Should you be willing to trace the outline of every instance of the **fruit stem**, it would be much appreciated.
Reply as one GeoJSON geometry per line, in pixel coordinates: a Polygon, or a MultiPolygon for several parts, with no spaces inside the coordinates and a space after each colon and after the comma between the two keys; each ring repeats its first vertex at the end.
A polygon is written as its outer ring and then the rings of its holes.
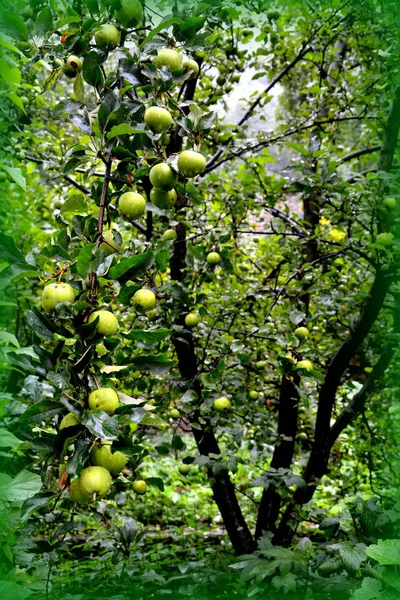
{"type": "Polygon", "coordinates": [[[96,377],[93,373],[92,376],[95,382],[97,389],[100,389],[100,386],[96,377]]]}

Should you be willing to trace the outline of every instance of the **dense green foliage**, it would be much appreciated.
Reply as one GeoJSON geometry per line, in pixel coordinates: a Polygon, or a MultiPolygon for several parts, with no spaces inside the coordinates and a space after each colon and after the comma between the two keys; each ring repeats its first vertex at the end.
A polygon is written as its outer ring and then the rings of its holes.
{"type": "Polygon", "coordinates": [[[182,2],[141,3],[136,0],[31,0],[30,4],[5,0],[0,19],[0,193],[1,387],[0,404],[2,463],[0,476],[1,586],[9,598],[142,598],[160,594],[197,598],[251,597],[395,599],[399,594],[398,405],[396,373],[399,334],[399,184],[396,145],[400,123],[399,40],[395,4],[375,2],[182,2]]]}

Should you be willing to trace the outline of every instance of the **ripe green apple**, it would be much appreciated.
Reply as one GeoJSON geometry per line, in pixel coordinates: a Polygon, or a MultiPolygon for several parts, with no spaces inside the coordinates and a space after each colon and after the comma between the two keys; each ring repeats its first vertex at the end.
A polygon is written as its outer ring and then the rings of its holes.
{"type": "Polygon", "coordinates": [[[191,78],[196,78],[199,72],[199,66],[198,64],[195,60],[186,58],[188,59],[184,59],[181,66],[187,70],[192,70],[192,73],[191,78]]]}
{"type": "Polygon", "coordinates": [[[298,362],[297,361],[296,368],[297,369],[303,369],[307,371],[311,371],[313,370],[313,366],[311,361],[307,359],[306,359],[298,362]]]}
{"type": "Polygon", "coordinates": [[[106,52],[113,50],[119,45],[120,41],[120,33],[118,29],[112,24],[104,24],[95,34],[95,40],[98,48],[106,52]]]}
{"type": "Polygon", "coordinates": [[[150,192],[150,199],[154,205],[161,209],[170,209],[176,202],[177,198],[177,194],[175,189],[167,191],[154,186],[150,192]]]}
{"type": "Polygon", "coordinates": [[[176,70],[182,68],[182,58],[180,54],[176,50],[169,48],[164,48],[159,50],[153,62],[157,68],[166,67],[170,68],[172,70],[176,70]]]}
{"type": "Polygon", "coordinates": [[[172,115],[167,109],[155,106],[149,108],[145,111],[144,118],[145,122],[151,130],[155,133],[162,133],[170,127],[172,123],[172,115]]]}
{"type": "Polygon", "coordinates": [[[88,400],[89,405],[90,409],[95,410],[101,410],[105,412],[110,415],[114,414],[115,410],[119,405],[118,395],[113,388],[100,388],[90,393],[88,400]]]}
{"type": "Polygon", "coordinates": [[[122,452],[118,451],[112,453],[109,468],[110,473],[115,477],[117,477],[125,467],[128,459],[122,452]]]}
{"type": "Polygon", "coordinates": [[[41,301],[42,307],[46,312],[52,312],[55,308],[56,304],[59,303],[74,302],[75,298],[74,290],[70,284],[64,283],[53,283],[48,285],[43,289],[41,301]]]}
{"type": "Polygon", "coordinates": [[[221,262],[221,258],[218,252],[212,252],[207,255],[206,260],[208,264],[215,265],[219,264],[221,262]]]}
{"type": "Polygon", "coordinates": [[[229,409],[230,405],[230,403],[229,399],[225,397],[222,397],[217,399],[213,402],[214,409],[220,412],[229,409]]]}
{"type": "Polygon", "coordinates": [[[75,77],[77,73],[81,71],[82,67],[82,59],[75,55],[70,55],[63,66],[63,71],[66,76],[70,78],[71,78],[75,77]]]}
{"type": "Polygon", "coordinates": [[[151,184],[156,188],[160,188],[162,190],[172,190],[176,182],[176,175],[170,165],[166,163],[160,163],[153,166],[150,171],[149,176],[151,184]]]}
{"type": "Polygon", "coordinates": [[[190,150],[186,150],[181,152],[178,158],[178,168],[180,173],[185,176],[190,178],[194,177],[198,175],[204,171],[206,165],[206,161],[205,157],[201,153],[190,150]]]}
{"type": "Polygon", "coordinates": [[[177,234],[175,230],[171,229],[167,229],[164,233],[163,236],[163,240],[166,241],[173,241],[177,238],[177,234]]]}
{"type": "Polygon", "coordinates": [[[118,322],[114,314],[107,310],[99,310],[95,311],[89,316],[88,323],[92,323],[98,316],[99,320],[97,324],[96,330],[98,333],[107,337],[112,335],[117,332],[118,328],[118,322]]]}
{"type": "Polygon", "coordinates": [[[309,335],[309,331],[307,327],[298,327],[294,332],[296,336],[299,340],[302,340],[308,337],[309,335]]]}
{"type": "Polygon", "coordinates": [[[146,492],[147,488],[147,485],[145,481],[143,480],[136,480],[133,484],[132,486],[135,493],[142,495],[146,492]]]}
{"type": "Polygon", "coordinates": [[[92,466],[101,466],[105,468],[110,471],[111,459],[112,454],[111,453],[111,443],[105,443],[100,446],[96,444],[91,450],[90,455],[90,461],[92,466]]]}
{"type": "Polygon", "coordinates": [[[185,325],[188,327],[195,327],[198,325],[199,321],[200,320],[198,315],[195,313],[190,313],[186,315],[185,320],[185,325]]]}
{"type": "Polygon", "coordinates": [[[397,200],[394,198],[385,198],[382,203],[383,205],[392,210],[396,209],[397,205],[397,200]]]}
{"type": "Polygon", "coordinates": [[[190,465],[184,463],[180,465],[179,464],[178,470],[181,475],[187,475],[190,471],[190,465]]]}
{"type": "Polygon", "coordinates": [[[142,288],[144,289],[137,290],[133,296],[132,301],[135,308],[139,310],[144,312],[149,311],[155,308],[156,304],[156,296],[151,290],[142,288]]]}
{"type": "Polygon", "coordinates": [[[392,233],[386,232],[382,232],[376,236],[376,243],[377,243],[385,247],[390,247],[393,245],[394,241],[394,237],[392,233]]]}
{"type": "Polygon", "coordinates": [[[71,500],[79,504],[83,504],[84,505],[88,504],[92,501],[92,497],[90,494],[86,494],[83,490],[82,491],[80,478],[78,478],[73,480],[70,484],[69,488],[69,492],[71,500]]]}
{"type": "Polygon", "coordinates": [[[103,232],[102,236],[105,242],[101,243],[101,247],[106,255],[107,256],[117,252],[122,252],[124,249],[124,244],[118,245],[114,238],[113,229],[110,229],[104,232],[103,232]]]}
{"type": "Polygon", "coordinates": [[[249,392],[249,398],[254,400],[258,399],[259,395],[259,393],[257,391],[253,390],[249,392]]]}
{"type": "Polygon", "coordinates": [[[124,192],[120,197],[118,203],[118,211],[120,215],[124,217],[128,220],[132,220],[137,218],[143,215],[145,211],[146,204],[146,200],[141,194],[134,192],[124,192]]]}
{"type": "Polygon", "coordinates": [[[175,419],[179,419],[181,415],[179,410],[175,408],[172,408],[169,414],[171,418],[175,419]]]}
{"type": "Polygon", "coordinates": [[[141,3],[137,0],[120,0],[121,7],[114,11],[114,16],[116,21],[120,23],[126,27],[131,27],[143,21],[143,8],[141,3]]]}
{"type": "Polygon", "coordinates": [[[109,471],[101,466],[92,466],[84,469],[80,476],[80,487],[84,494],[88,495],[97,494],[101,497],[107,494],[110,490],[112,479],[109,471]]]}
{"type": "Polygon", "coordinates": [[[79,425],[79,421],[76,416],[72,413],[68,413],[68,414],[64,416],[60,423],[59,429],[61,430],[65,428],[71,427],[77,425],[79,425]]]}

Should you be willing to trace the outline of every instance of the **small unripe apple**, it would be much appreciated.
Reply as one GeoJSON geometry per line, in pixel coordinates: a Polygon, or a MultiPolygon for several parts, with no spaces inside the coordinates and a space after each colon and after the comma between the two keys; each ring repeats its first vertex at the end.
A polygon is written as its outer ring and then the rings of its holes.
{"type": "Polygon", "coordinates": [[[258,361],[255,363],[255,367],[258,369],[261,369],[265,367],[266,365],[266,361],[260,360],[262,361],[258,361]]]}
{"type": "Polygon", "coordinates": [[[167,229],[164,233],[163,236],[163,240],[166,241],[173,241],[177,238],[177,234],[175,230],[171,229],[167,229]]]}
{"type": "Polygon", "coordinates": [[[90,393],[88,400],[89,405],[90,409],[95,410],[101,410],[105,412],[110,415],[114,414],[115,410],[119,405],[118,395],[113,388],[100,388],[90,393]]]}
{"type": "Polygon", "coordinates": [[[385,198],[382,203],[383,205],[392,210],[396,209],[397,205],[397,200],[394,198],[385,198]]]}
{"type": "Polygon", "coordinates": [[[101,466],[105,468],[110,471],[111,457],[111,444],[109,443],[107,444],[103,444],[100,446],[96,445],[91,449],[90,456],[90,461],[92,466],[101,466]]]}
{"type": "Polygon", "coordinates": [[[145,111],[144,118],[145,122],[151,130],[155,133],[162,133],[170,127],[172,123],[172,116],[170,112],[166,109],[154,106],[149,108],[145,111]]]}
{"type": "Polygon", "coordinates": [[[150,192],[150,198],[153,204],[161,209],[168,209],[172,207],[176,202],[177,198],[177,194],[175,189],[169,190],[169,191],[154,187],[150,192]]]}
{"type": "Polygon", "coordinates": [[[296,368],[297,370],[302,369],[307,371],[311,371],[313,370],[313,366],[310,360],[305,359],[298,362],[297,361],[296,368]]]}
{"type": "Polygon", "coordinates": [[[119,45],[120,41],[120,33],[118,29],[112,24],[104,24],[95,34],[95,40],[98,48],[106,52],[113,50],[119,45]]]}
{"type": "Polygon", "coordinates": [[[118,331],[118,322],[114,314],[107,310],[99,310],[95,311],[89,316],[88,323],[92,323],[99,316],[99,320],[96,327],[96,330],[98,333],[107,337],[112,335],[118,331]]]}
{"type": "Polygon", "coordinates": [[[376,243],[386,247],[390,247],[393,245],[394,241],[394,237],[392,233],[386,232],[382,232],[376,236],[376,243]]]}
{"type": "Polygon", "coordinates": [[[56,304],[59,303],[74,302],[75,298],[74,290],[70,284],[64,283],[53,283],[48,285],[43,289],[41,301],[42,307],[46,312],[52,312],[55,308],[56,304]]]}
{"type": "Polygon", "coordinates": [[[157,317],[158,313],[157,309],[154,309],[147,312],[146,311],[146,316],[150,321],[154,321],[157,317]]]}
{"type": "Polygon", "coordinates": [[[175,50],[168,48],[164,48],[159,50],[153,62],[157,68],[168,67],[172,70],[176,70],[182,68],[182,58],[180,54],[175,50]]]}
{"type": "Polygon", "coordinates": [[[254,400],[258,399],[259,395],[259,393],[257,391],[253,390],[249,392],[249,398],[254,400]]]}
{"type": "Polygon", "coordinates": [[[80,478],[78,478],[73,480],[70,484],[69,488],[69,492],[71,500],[79,504],[87,505],[92,501],[92,497],[90,494],[86,494],[83,490],[82,491],[80,478]]]}
{"type": "Polygon", "coordinates": [[[112,479],[108,470],[100,466],[92,466],[84,469],[80,476],[80,486],[84,494],[88,495],[97,494],[101,497],[107,494],[110,490],[112,479]]]}
{"type": "Polygon", "coordinates": [[[79,425],[79,421],[76,416],[72,413],[68,413],[68,414],[64,416],[60,423],[59,429],[62,430],[62,429],[74,426],[79,425]]]}
{"type": "Polygon", "coordinates": [[[140,495],[142,495],[146,492],[147,488],[147,483],[143,480],[136,480],[132,485],[134,492],[140,495]]]}
{"type": "Polygon", "coordinates": [[[162,190],[172,190],[176,182],[176,175],[170,165],[166,163],[160,163],[153,166],[150,171],[149,176],[151,184],[156,188],[160,188],[162,190]]]}
{"type": "Polygon", "coordinates": [[[124,249],[124,244],[118,245],[114,238],[113,229],[105,231],[102,235],[105,242],[102,242],[101,247],[107,256],[117,252],[122,252],[124,249]]]}
{"type": "Polygon", "coordinates": [[[181,415],[179,410],[175,408],[172,408],[169,414],[171,418],[175,419],[179,419],[181,415]]]}
{"type": "Polygon", "coordinates": [[[225,397],[222,397],[217,399],[213,402],[214,409],[220,412],[229,409],[230,405],[230,403],[229,399],[225,397]]]}
{"type": "Polygon", "coordinates": [[[137,0],[120,0],[120,8],[114,11],[114,16],[116,21],[120,23],[126,27],[131,27],[143,21],[143,8],[141,3],[137,0]]]}
{"type": "Polygon", "coordinates": [[[141,194],[134,192],[124,192],[120,197],[118,203],[118,210],[119,214],[129,220],[135,219],[143,215],[145,211],[146,204],[146,200],[141,194]]]}
{"type": "Polygon", "coordinates": [[[75,77],[77,73],[81,71],[82,67],[82,61],[78,56],[72,55],[67,58],[67,59],[63,67],[63,71],[66,76],[70,78],[71,78],[75,77]]]}
{"type": "Polygon", "coordinates": [[[308,337],[309,335],[309,331],[307,327],[300,327],[296,329],[294,333],[298,339],[302,340],[308,337]]]}
{"type": "Polygon", "coordinates": [[[179,464],[178,470],[181,475],[187,475],[190,471],[190,465],[184,463],[180,465],[179,464]]]}
{"type": "Polygon", "coordinates": [[[215,265],[219,264],[221,262],[221,258],[218,252],[212,252],[207,255],[206,260],[208,264],[215,265]]]}
{"type": "Polygon", "coordinates": [[[300,432],[297,437],[298,440],[302,441],[306,441],[308,438],[307,434],[304,432],[300,432]]]}
{"type": "Polygon", "coordinates": [[[187,70],[192,70],[192,73],[191,78],[196,78],[199,72],[199,66],[197,62],[195,60],[191,59],[184,59],[181,66],[187,70]]]}
{"type": "Polygon", "coordinates": [[[4,171],[0,171],[0,182],[3,182],[8,180],[8,176],[6,172],[4,171]]]}
{"type": "Polygon", "coordinates": [[[145,312],[154,309],[156,305],[156,296],[151,290],[142,288],[144,289],[137,290],[133,296],[132,301],[134,306],[139,310],[145,312]]]}
{"type": "Polygon", "coordinates": [[[194,327],[198,325],[199,321],[199,316],[195,313],[190,313],[186,315],[185,320],[185,325],[188,327],[194,327]]]}
{"type": "Polygon", "coordinates": [[[125,467],[127,462],[127,458],[121,451],[117,451],[111,454],[111,459],[109,469],[110,473],[115,477],[117,477],[125,467]]]}
{"type": "Polygon", "coordinates": [[[206,165],[206,161],[205,157],[201,153],[190,150],[185,150],[179,154],[177,165],[178,164],[179,172],[185,176],[190,178],[194,177],[198,175],[204,171],[206,165]]]}

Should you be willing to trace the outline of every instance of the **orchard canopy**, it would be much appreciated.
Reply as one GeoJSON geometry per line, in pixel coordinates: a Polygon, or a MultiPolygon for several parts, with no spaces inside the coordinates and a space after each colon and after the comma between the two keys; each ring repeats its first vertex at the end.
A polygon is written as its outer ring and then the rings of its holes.
{"type": "Polygon", "coordinates": [[[2,0],[0,19],[0,325],[1,549],[0,586],[5,598],[101,598],[107,585],[113,586],[108,598],[150,598],[155,588],[179,598],[350,598],[354,600],[395,599],[400,592],[399,483],[397,366],[400,329],[399,242],[400,14],[394,0],[197,1],[192,0],[2,0]]]}

